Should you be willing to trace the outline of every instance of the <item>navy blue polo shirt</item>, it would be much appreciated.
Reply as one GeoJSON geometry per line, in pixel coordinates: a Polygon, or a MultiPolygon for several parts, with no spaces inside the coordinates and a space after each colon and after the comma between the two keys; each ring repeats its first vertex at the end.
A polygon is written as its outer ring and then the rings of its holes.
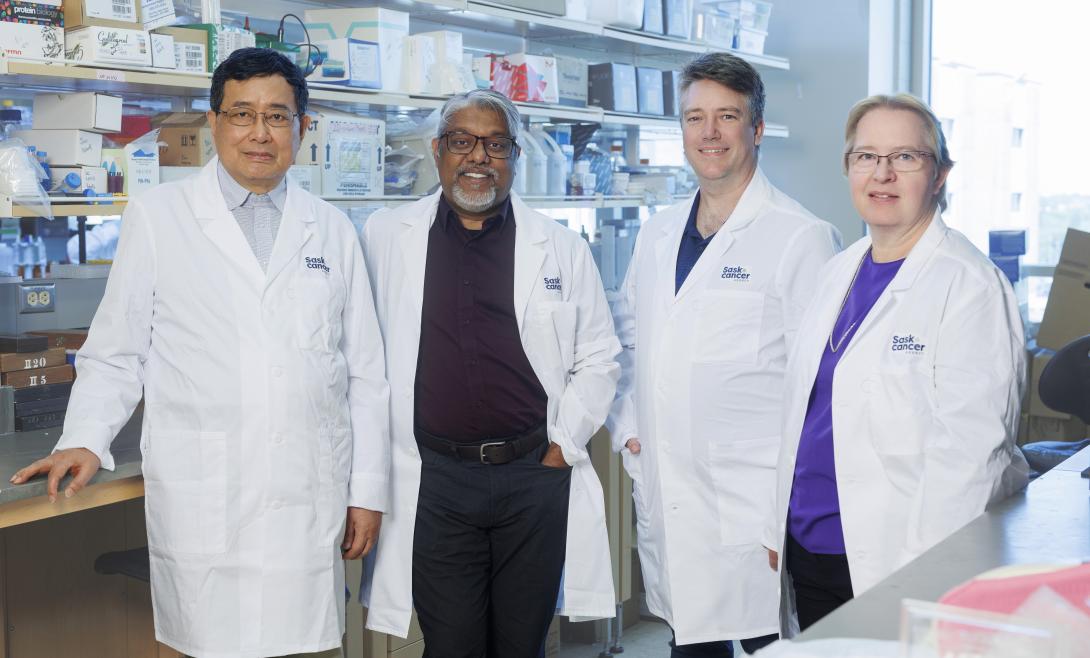
{"type": "Polygon", "coordinates": [[[700,233],[696,226],[696,220],[700,202],[699,190],[695,197],[681,240],[677,257],[675,279],[675,294],[679,291],[691,271],[715,236],[714,232],[705,239],[700,233]]]}

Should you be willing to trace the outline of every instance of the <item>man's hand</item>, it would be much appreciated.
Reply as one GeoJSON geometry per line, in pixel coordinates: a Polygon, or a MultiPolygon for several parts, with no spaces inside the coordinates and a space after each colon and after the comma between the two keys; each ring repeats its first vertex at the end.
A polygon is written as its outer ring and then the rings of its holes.
{"type": "Polygon", "coordinates": [[[66,498],[72,497],[84,487],[101,466],[100,459],[92,452],[84,448],[72,448],[58,451],[18,471],[10,480],[12,484],[22,484],[38,475],[48,474],[47,491],[50,502],[55,502],[57,496],[59,483],[69,472],[74,476],[64,492],[66,498]]]}
{"type": "Polygon", "coordinates": [[[774,572],[778,570],[778,552],[771,549],[766,549],[768,553],[768,563],[770,567],[774,572]]]}
{"type": "Polygon", "coordinates": [[[638,438],[633,437],[626,442],[625,446],[629,451],[633,455],[638,455],[641,450],[641,445],[638,438]]]}
{"type": "Polygon", "coordinates": [[[561,449],[559,445],[555,443],[550,443],[549,447],[545,455],[541,460],[541,464],[554,468],[570,468],[565,460],[561,449]]]}
{"type": "Polygon", "coordinates": [[[382,513],[361,508],[349,507],[347,513],[345,536],[341,544],[343,558],[347,560],[357,559],[371,551],[377,541],[382,519],[382,513]]]}

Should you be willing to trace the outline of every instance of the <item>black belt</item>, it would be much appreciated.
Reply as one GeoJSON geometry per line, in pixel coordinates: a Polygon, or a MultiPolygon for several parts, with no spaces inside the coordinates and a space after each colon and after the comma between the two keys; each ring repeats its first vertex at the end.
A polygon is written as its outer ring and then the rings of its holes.
{"type": "Polygon", "coordinates": [[[548,440],[546,424],[542,424],[522,434],[507,438],[486,440],[472,443],[457,443],[428,433],[417,427],[414,431],[418,444],[436,452],[465,460],[494,465],[505,464],[528,454],[548,440]]]}

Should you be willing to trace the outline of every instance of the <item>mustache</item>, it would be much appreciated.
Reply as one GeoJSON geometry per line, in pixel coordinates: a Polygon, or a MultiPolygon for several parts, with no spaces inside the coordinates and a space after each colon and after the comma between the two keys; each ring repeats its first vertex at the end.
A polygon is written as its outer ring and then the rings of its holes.
{"type": "Polygon", "coordinates": [[[495,169],[488,167],[460,166],[455,173],[459,176],[466,173],[474,173],[487,175],[494,179],[497,177],[497,172],[495,169]]]}

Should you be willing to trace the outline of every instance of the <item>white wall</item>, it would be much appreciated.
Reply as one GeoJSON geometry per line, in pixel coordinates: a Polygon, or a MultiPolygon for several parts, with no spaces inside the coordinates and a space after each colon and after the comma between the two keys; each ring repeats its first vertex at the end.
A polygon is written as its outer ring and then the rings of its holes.
{"type": "MultiPolygon", "coordinates": [[[[863,225],[851,203],[841,165],[844,123],[851,105],[870,94],[871,71],[870,58],[876,56],[876,66],[886,69],[894,60],[886,52],[875,55],[871,37],[871,2],[879,6],[874,16],[878,31],[887,33],[885,21],[892,20],[893,12],[883,9],[891,0],[775,0],[765,52],[790,58],[790,71],[762,71],[768,97],[765,114],[766,121],[788,124],[790,139],[766,139],[762,145],[762,166],[772,182],[820,217],[838,226],[847,245],[863,235],[863,225]]],[[[887,72],[873,76],[877,80],[891,80],[887,72]]],[[[874,41],[874,48],[881,48],[881,37],[874,41]]]]}

